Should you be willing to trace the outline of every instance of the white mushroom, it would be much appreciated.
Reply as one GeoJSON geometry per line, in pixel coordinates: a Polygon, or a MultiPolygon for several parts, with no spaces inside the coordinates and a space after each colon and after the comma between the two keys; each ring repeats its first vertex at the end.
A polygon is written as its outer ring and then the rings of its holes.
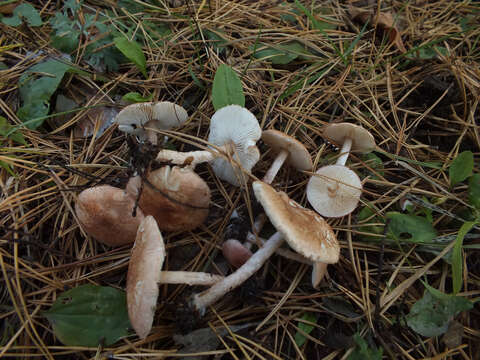
{"type": "Polygon", "coordinates": [[[186,111],[183,107],[167,101],[154,103],[150,102],[133,104],[129,105],[120,111],[114,120],[118,125],[119,130],[131,134],[138,136],[142,141],[149,140],[152,144],[157,144],[157,135],[155,130],[166,130],[180,126],[188,119],[188,115],[186,111]]]}
{"type": "Polygon", "coordinates": [[[243,171],[249,173],[253,167],[258,162],[260,155],[256,143],[259,139],[261,135],[261,129],[255,116],[245,108],[237,105],[230,105],[220,109],[212,116],[210,124],[210,130],[208,141],[212,146],[212,150],[197,151],[185,153],[163,150],[159,152],[156,160],[162,162],[168,162],[172,164],[189,165],[193,167],[199,163],[204,162],[211,162],[213,170],[219,178],[237,186],[243,183],[243,171]],[[231,161],[228,157],[231,157],[234,162],[231,161]]]}

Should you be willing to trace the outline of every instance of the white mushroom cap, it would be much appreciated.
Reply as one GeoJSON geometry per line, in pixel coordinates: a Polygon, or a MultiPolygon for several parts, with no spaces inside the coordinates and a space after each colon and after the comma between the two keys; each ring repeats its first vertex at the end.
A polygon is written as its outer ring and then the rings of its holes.
{"type": "Polygon", "coordinates": [[[306,171],[311,170],[313,166],[310,154],[303,144],[294,138],[278,130],[270,129],[262,132],[262,140],[272,148],[275,153],[278,153],[284,150],[288,152],[288,156],[286,162],[297,169],[306,171]]]}
{"type": "Polygon", "coordinates": [[[319,261],[325,263],[336,263],[339,258],[340,248],[334,232],[325,220],[319,215],[311,210],[304,208],[293,200],[288,197],[284,192],[277,192],[269,185],[260,181],[255,181],[252,186],[257,200],[261,203],[268,217],[274,226],[284,237],[293,249],[307,258],[315,261],[319,261]]]}
{"type": "Polygon", "coordinates": [[[356,173],[345,166],[339,165],[330,165],[320,168],[311,178],[308,183],[306,192],[308,201],[317,212],[323,216],[328,217],[340,217],[349,214],[357,207],[362,190],[362,185],[361,181],[356,173]]]}
{"type": "MultiPolygon", "coordinates": [[[[253,167],[258,162],[260,155],[256,143],[261,136],[261,129],[255,116],[245,108],[238,105],[230,105],[220,109],[212,116],[210,124],[210,133],[208,139],[209,143],[218,147],[223,146],[232,147],[234,151],[232,155],[233,159],[240,163],[243,169],[249,173],[253,167]]],[[[233,185],[238,186],[242,183],[243,177],[243,172],[237,167],[234,168],[230,162],[220,157],[212,161],[212,167],[215,173],[219,178],[228,182],[233,185]]]]}
{"type": "Polygon", "coordinates": [[[155,220],[152,216],[146,216],[139,226],[134,246],[133,246],[128,270],[126,292],[127,290],[127,304],[129,317],[133,328],[140,338],[145,338],[151,330],[159,291],[158,286],[161,276],[161,271],[165,256],[165,249],[162,236],[155,220]]]}
{"type": "Polygon", "coordinates": [[[188,118],[188,114],[184,108],[171,102],[164,101],[155,103],[149,102],[132,104],[122,109],[116,117],[115,121],[118,125],[119,130],[144,138],[146,135],[144,127],[150,127],[162,130],[167,130],[183,124],[188,118]]]}
{"type": "Polygon", "coordinates": [[[364,128],[360,126],[354,124],[348,123],[334,123],[334,124],[327,125],[323,131],[323,135],[329,140],[339,145],[343,144],[347,138],[351,139],[352,143],[351,150],[356,151],[364,152],[368,152],[372,151],[375,147],[375,142],[374,138],[370,132],[364,128]]]}

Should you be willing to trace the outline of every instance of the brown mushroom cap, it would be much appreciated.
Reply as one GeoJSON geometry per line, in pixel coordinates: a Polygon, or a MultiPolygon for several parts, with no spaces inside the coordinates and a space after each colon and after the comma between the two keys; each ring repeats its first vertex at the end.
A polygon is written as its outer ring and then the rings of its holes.
{"type": "Polygon", "coordinates": [[[102,185],[91,188],[82,191],[79,195],[75,205],[75,211],[80,222],[87,233],[97,240],[108,245],[114,246],[118,246],[134,242],[139,224],[144,218],[143,212],[137,208],[136,217],[131,216],[135,205],[135,200],[124,191],[124,190],[107,185],[102,185]]]}
{"type": "MultiPolygon", "coordinates": [[[[146,215],[152,215],[157,221],[159,228],[166,231],[188,231],[193,229],[200,225],[207,218],[210,199],[210,190],[208,186],[193,170],[186,168],[165,166],[149,173],[147,177],[148,183],[145,182],[139,201],[139,206],[146,215]]],[[[130,195],[136,198],[141,185],[141,178],[139,176],[129,179],[126,190],[130,195]]]]}
{"type": "Polygon", "coordinates": [[[267,215],[274,226],[284,237],[293,249],[304,256],[314,261],[320,261],[326,263],[334,263],[338,262],[340,249],[335,234],[329,225],[322,217],[311,210],[304,208],[293,200],[288,197],[284,192],[276,192],[272,187],[265,183],[260,181],[255,181],[252,186],[257,200],[261,203],[267,215]]]}
{"type": "Polygon", "coordinates": [[[228,239],[223,243],[222,248],[222,252],[224,256],[230,264],[236,268],[238,268],[244,264],[252,255],[252,252],[239,241],[235,239],[228,239]]]}
{"type": "Polygon", "coordinates": [[[158,296],[159,292],[158,285],[165,256],[165,249],[162,236],[155,220],[152,216],[146,216],[139,226],[134,246],[133,246],[128,270],[126,290],[127,294],[127,304],[129,317],[133,328],[140,338],[145,338],[151,330],[158,296]]]}
{"type": "Polygon", "coordinates": [[[276,154],[284,150],[289,153],[286,162],[297,169],[306,171],[311,170],[313,166],[310,154],[303,144],[294,138],[278,130],[270,129],[262,132],[262,140],[273,149],[276,154]]]}
{"type": "Polygon", "coordinates": [[[369,131],[362,127],[354,124],[348,123],[334,123],[336,124],[331,124],[325,127],[323,131],[323,135],[329,140],[339,145],[343,144],[348,137],[352,140],[352,144],[351,151],[369,152],[375,148],[375,142],[374,138],[369,131]]]}
{"type": "Polygon", "coordinates": [[[349,214],[357,207],[362,190],[362,186],[361,181],[356,173],[343,165],[331,165],[320,168],[311,178],[308,183],[306,192],[308,201],[317,212],[323,216],[330,217],[340,217],[349,214]]]}

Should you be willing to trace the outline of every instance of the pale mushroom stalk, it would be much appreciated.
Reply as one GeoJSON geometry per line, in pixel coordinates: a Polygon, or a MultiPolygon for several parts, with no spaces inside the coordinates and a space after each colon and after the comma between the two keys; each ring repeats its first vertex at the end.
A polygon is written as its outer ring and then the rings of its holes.
{"type": "Polygon", "coordinates": [[[158,284],[186,284],[192,286],[194,285],[209,286],[213,285],[223,279],[223,276],[208,273],[200,272],[178,271],[161,271],[159,281],[158,279],[158,284]]]}
{"type": "Polygon", "coordinates": [[[315,262],[313,263],[312,276],[312,285],[314,288],[318,288],[318,286],[326,275],[327,271],[328,264],[321,262],[315,262]]]}
{"type": "Polygon", "coordinates": [[[264,183],[271,184],[274,179],[289,155],[289,152],[286,150],[281,150],[277,155],[275,159],[265,175],[263,179],[264,183]]]}
{"type": "Polygon", "coordinates": [[[206,162],[210,162],[219,157],[222,152],[230,156],[233,152],[233,147],[229,145],[218,146],[216,150],[202,150],[187,152],[179,152],[171,150],[162,150],[157,154],[156,161],[161,162],[167,162],[171,164],[178,165],[188,165],[194,169],[198,164],[206,162]]]}
{"type": "Polygon", "coordinates": [[[350,138],[346,138],[343,144],[340,152],[340,156],[338,158],[336,162],[336,165],[345,165],[350,153],[351,147],[352,149],[353,140],[350,138]]]}
{"type": "Polygon", "coordinates": [[[239,286],[249,278],[263,266],[263,265],[282,244],[284,240],[282,233],[277,232],[265,242],[264,246],[254,253],[250,259],[246,262],[233,273],[218,282],[206,291],[194,295],[192,301],[193,306],[202,316],[205,311],[205,308],[214,303],[228,292],[239,286]]]}

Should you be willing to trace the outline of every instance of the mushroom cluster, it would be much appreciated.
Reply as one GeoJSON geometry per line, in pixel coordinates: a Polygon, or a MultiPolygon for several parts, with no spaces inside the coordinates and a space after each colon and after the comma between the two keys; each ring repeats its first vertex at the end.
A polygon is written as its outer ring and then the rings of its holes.
{"type": "MultiPolygon", "coordinates": [[[[159,151],[155,160],[167,165],[130,178],[125,189],[104,185],[85,190],[79,195],[75,207],[77,218],[83,229],[95,239],[111,246],[133,243],[127,278],[127,300],[129,316],[133,327],[139,337],[145,338],[151,329],[159,291],[158,284],[183,284],[209,286],[207,290],[194,294],[190,299],[191,306],[201,314],[226,293],[239,286],[262,267],[274,252],[294,260],[312,265],[312,287],[317,288],[326,273],[327,265],[336,263],[340,256],[340,247],[334,231],[323,217],[341,217],[353,211],[358,204],[363,185],[356,173],[344,165],[351,151],[369,152],[376,146],[373,137],[366,129],[353,124],[339,123],[326,126],[323,132],[324,137],[341,148],[336,164],[325,166],[317,170],[310,179],[306,188],[306,197],[315,211],[303,207],[282,191],[278,191],[271,185],[284,164],[307,173],[314,171],[311,157],[305,146],[293,137],[273,129],[262,131],[256,117],[246,108],[236,105],[229,105],[218,110],[211,118],[207,147],[197,151],[181,152],[163,149],[159,151]],[[218,178],[236,186],[246,186],[252,170],[261,157],[256,144],[260,138],[268,145],[274,158],[262,180],[253,181],[252,188],[256,199],[262,206],[265,213],[258,216],[244,243],[236,239],[228,239],[223,244],[222,251],[225,259],[236,269],[227,276],[181,271],[162,271],[166,253],[161,231],[190,231],[201,225],[208,216],[211,192],[207,184],[194,170],[199,163],[208,162],[218,178]],[[262,239],[258,236],[267,218],[278,231],[268,239],[262,239]],[[280,247],[285,241],[292,250],[280,247]],[[252,244],[258,245],[257,251],[252,251],[252,244]]],[[[158,144],[157,133],[184,124],[189,117],[184,108],[169,102],[132,104],[123,109],[116,118],[119,130],[135,136],[140,140],[158,144]]]]}

